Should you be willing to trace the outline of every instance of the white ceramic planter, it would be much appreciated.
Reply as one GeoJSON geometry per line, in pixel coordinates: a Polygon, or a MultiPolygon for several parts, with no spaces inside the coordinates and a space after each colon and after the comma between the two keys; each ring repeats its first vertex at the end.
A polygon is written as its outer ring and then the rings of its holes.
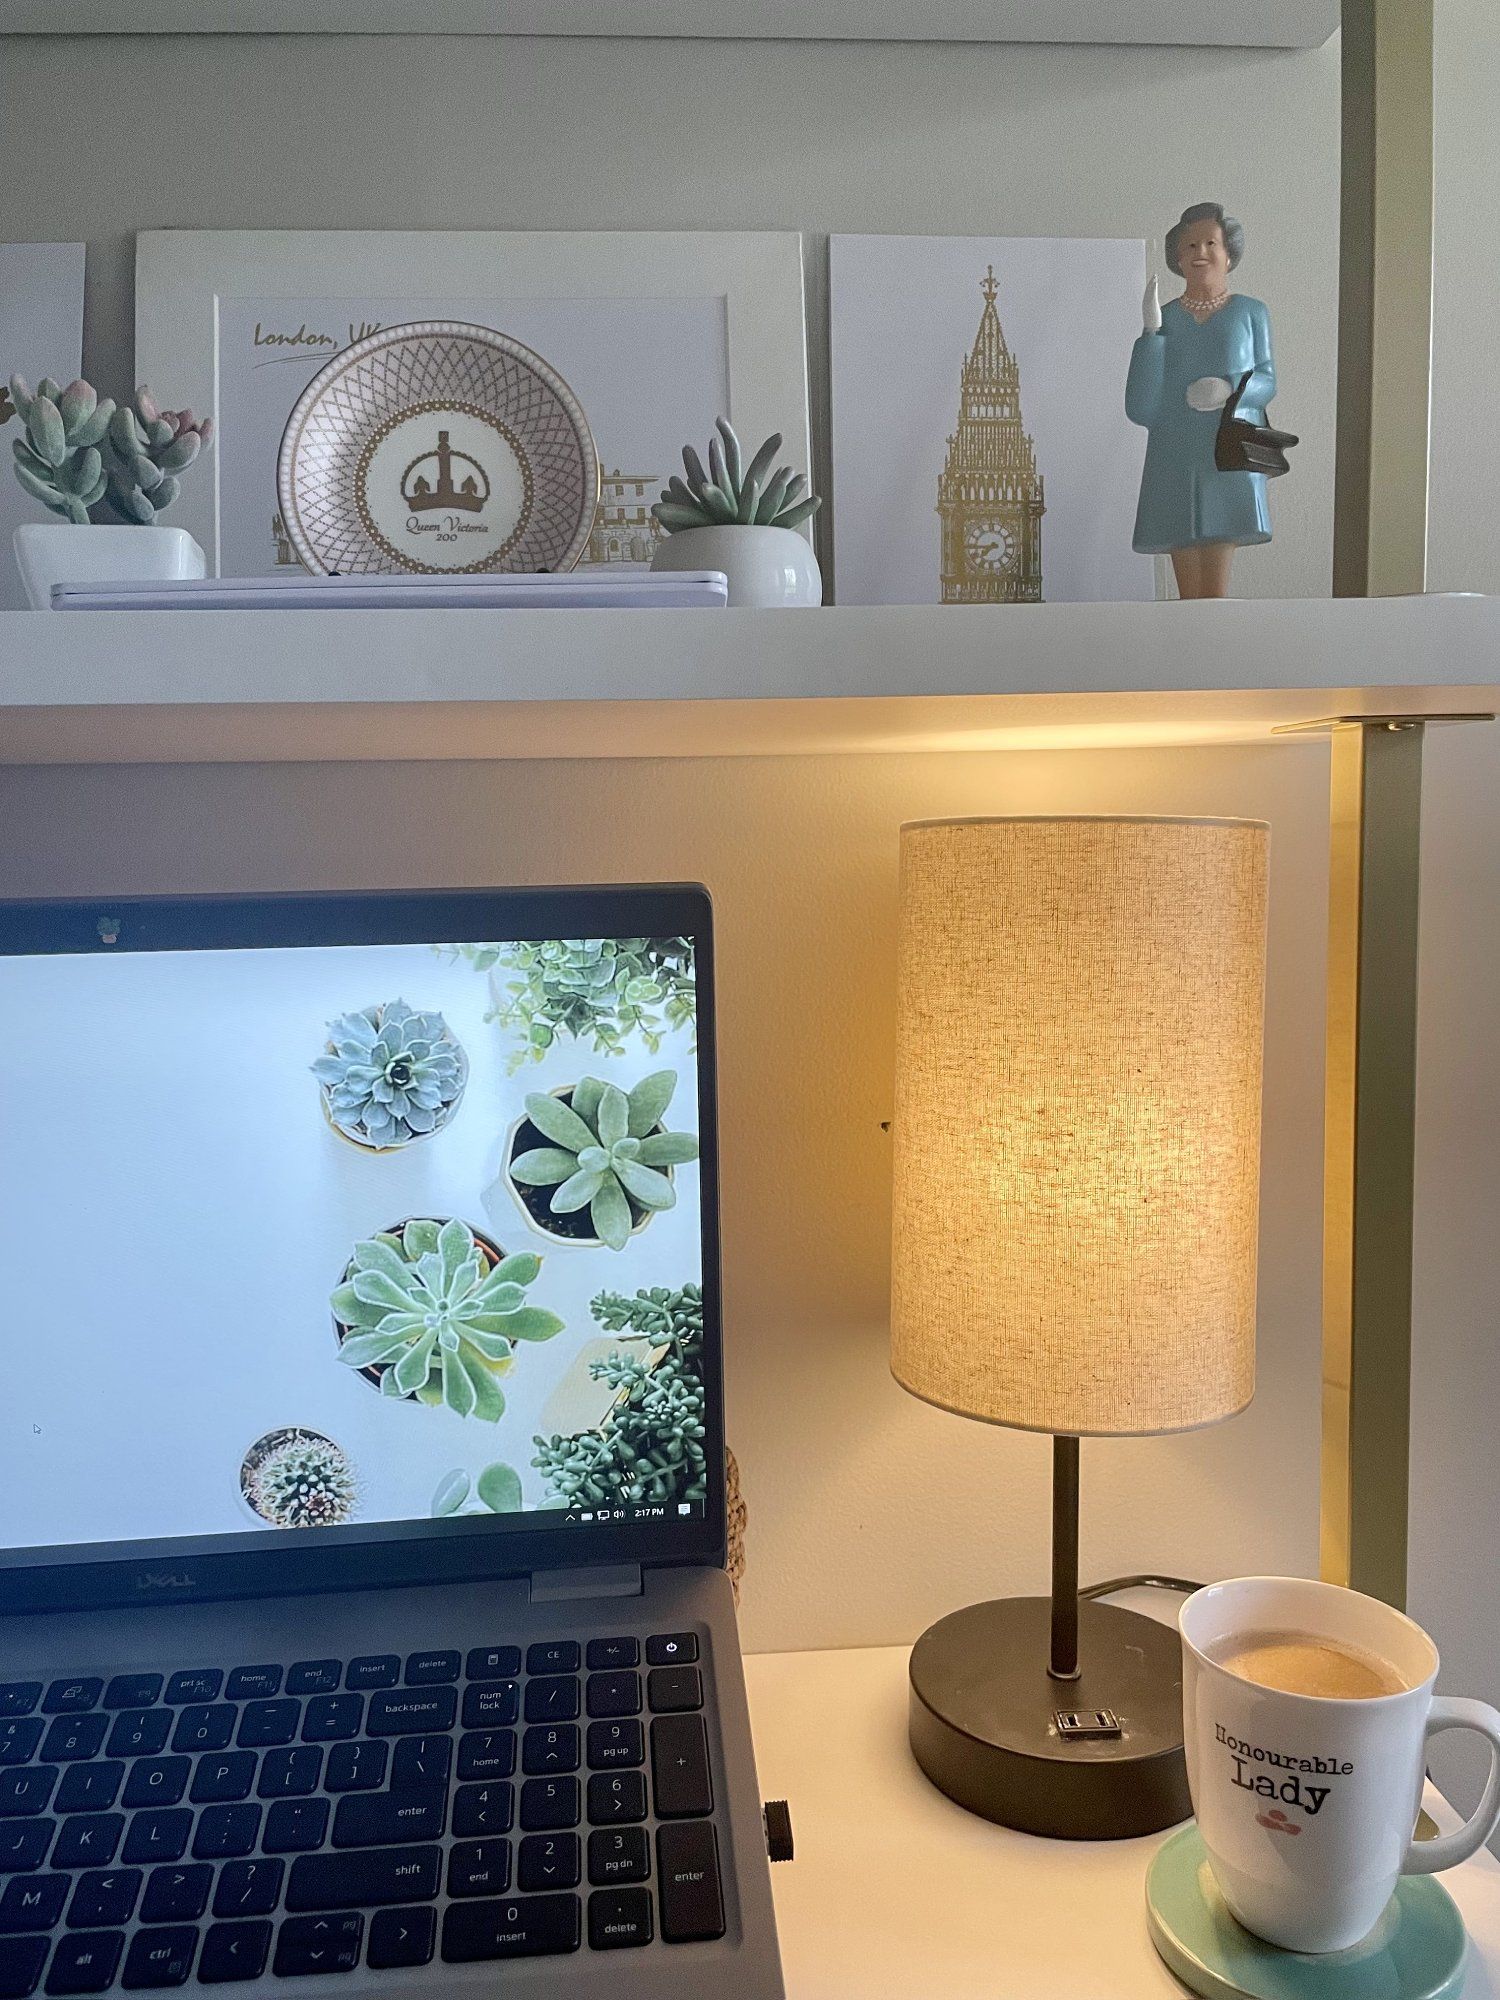
{"type": "Polygon", "coordinates": [[[34,610],[50,610],[53,584],[105,584],[126,581],[174,581],[204,577],[206,570],[205,552],[185,529],[167,526],[89,525],[56,522],[23,524],[14,531],[15,556],[28,601],[34,610]]]}
{"type": "Polygon", "coordinates": [[[658,544],[651,561],[651,571],[717,570],[727,575],[729,607],[816,607],[822,604],[822,578],[811,544],[795,530],[765,525],[746,526],[729,524],[687,529],[667,536],[658,544]]]}

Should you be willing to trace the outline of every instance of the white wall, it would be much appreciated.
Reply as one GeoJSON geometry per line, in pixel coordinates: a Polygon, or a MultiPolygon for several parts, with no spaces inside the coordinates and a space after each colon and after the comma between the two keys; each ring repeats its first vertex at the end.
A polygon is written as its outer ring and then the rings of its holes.
{"type": "Polygon", "coordinates": [[[1282,384],[1274,414],[1304,438],[1293,474],[1274,489],[1275,543],[1241,556],[1235,579],[1245,595],[1326,595],[1330,576],[1337,277],[1338,40],[1312,52],[1029,46],[219,36],[0,39],[0,228],[23,237],[91,240],[86,361],[112,390],[129,385],[133,231],[143,228],[775,228],[807,231],[815,409],[826,408],[825,235],[830,231],[1161,236],[1189,200],[1220,198],[1244,220],[1249,238],[1242,285],[1272,305],[1282,384]]]}

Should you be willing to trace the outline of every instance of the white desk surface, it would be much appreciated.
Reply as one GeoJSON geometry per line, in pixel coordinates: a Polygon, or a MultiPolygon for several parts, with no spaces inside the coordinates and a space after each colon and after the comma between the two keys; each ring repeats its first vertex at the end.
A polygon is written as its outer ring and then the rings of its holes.
{"type": "MultiPolygon", "coordinates": [[[[1148,1861],[1160,1838],[1104,1843],[1047,1842],[994,1826],[962,1811],[934,1789],[912,1761],[907,1744],[906,1647],[749,1656],[746,1670],[762,1794],[790,1801],[798,1857],[771,1870],[789,2000],[1148,2000],[1181,2000],[1183,1990],[1158,1960],[1145,1929],[1143,1884],[1148,1861]]],[[[1443,1876],[1468,1924],[1472,1948],[1464,2000],[1493,2000],[1500,1991],[1500,1863],[1484,1852],[1443,1876]]],[[[1457,1820],[1431,1792],[1428,1805],[1445,1830],[1457,1820]]]]}

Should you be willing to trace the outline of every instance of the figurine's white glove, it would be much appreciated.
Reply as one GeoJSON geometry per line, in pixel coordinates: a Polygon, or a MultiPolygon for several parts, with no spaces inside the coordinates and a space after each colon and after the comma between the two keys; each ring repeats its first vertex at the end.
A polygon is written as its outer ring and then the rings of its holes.
{"type": "Polygon", "coordinates": [[[1188,385],[1185,394],[1188,405],[1196,411],[1208,412],[1222,408],[1229,401],[1232,385],[1226,378],[1209,376],[1196,379],[1188,385]]]}
{"type": "Polygon", "coordinates": [[[1148,333],[1159,333],[1162,328],[1162,314],[1158,280],[1154,273],[1148,281],[1143,298],[1143,330],[1148,333]]]}

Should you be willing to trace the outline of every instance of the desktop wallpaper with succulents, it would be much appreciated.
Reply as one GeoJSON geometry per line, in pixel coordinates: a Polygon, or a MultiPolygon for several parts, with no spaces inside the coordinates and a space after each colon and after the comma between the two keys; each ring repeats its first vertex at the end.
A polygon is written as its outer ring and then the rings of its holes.
{"type": "Polygon", "coordinates": [[[0,1342],[7,1388],[0,1410],[0,1511],[11,1546],[299,1530],[362,1522],[518,1514],[538,1510],[694,1509],[706,1496],[694,953],[681,937],[168,953],[12,960],[0,1028],[29,1058],[0,1071],[0,1188],[14,1252],[0,1342]]]}

